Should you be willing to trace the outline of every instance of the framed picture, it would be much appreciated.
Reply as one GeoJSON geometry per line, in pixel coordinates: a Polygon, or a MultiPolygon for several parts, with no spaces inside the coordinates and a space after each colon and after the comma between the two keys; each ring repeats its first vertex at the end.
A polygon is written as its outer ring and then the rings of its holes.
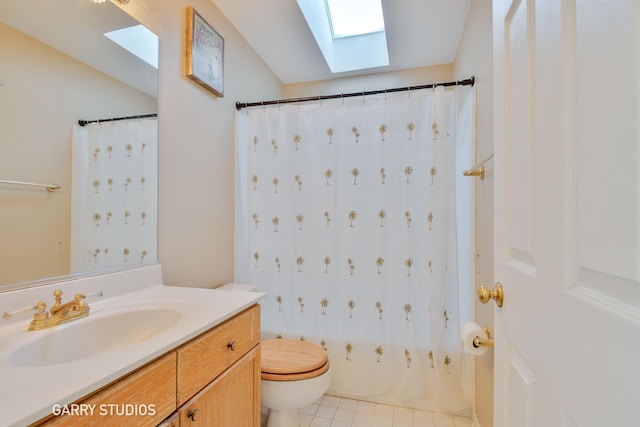
{"type": "Polygon", "coordinates": [[[224,91],[224,39],[206,21],[191,7],[187,7],[186,67],[186,75],[190,78],[209,91],[219,97],[223,97],[224,91]]]}

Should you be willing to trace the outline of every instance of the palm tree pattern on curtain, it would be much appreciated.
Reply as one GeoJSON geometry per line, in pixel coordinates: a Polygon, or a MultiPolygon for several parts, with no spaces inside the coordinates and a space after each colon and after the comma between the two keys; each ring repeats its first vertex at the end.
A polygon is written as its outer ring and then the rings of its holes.
{"type": "Polygon", "coordinates": [[[72,272],[83,272],[123,266],[133,266],[156,261],[157,147],[157,119],[151,119],[94,123],[81,127],[74,124],[72,162],[73,173],[72,194],[72,272]]]}
{"type": "Polygon", "coordinates": [[[259,290],[264,291],[262,328],[265,335],[310,340],[327,348],[334,372],[331,390],[337,394],[384,401],[388,395],[409,406],[454,407],[460,399],[458,296],[456,253],[454,178],[456,114],[455,93],[441,88],[393,96],[249,110],[246,149],[246,190],[248,227],[241,232],[247,235],[249,250],[243,265],[259,290]]]}

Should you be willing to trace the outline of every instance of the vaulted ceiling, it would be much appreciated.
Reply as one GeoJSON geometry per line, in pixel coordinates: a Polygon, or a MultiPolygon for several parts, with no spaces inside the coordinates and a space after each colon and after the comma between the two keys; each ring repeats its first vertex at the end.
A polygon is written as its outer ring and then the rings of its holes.
{"type": "Polygon", "coordinates": [[[13,1],[3,0],[0,3],[0,23],[4,23],[85,63],[152,96],[157,98],[157,69],[124,50],[105,37],[104,33],[122,28],[138,25],[137,21],[111,2],[97,4],[91,1],[65,0],[17,0],[13,1]]]}
{"type": "Polygon", "coordinates": [[[464,26],[470,0],[382,0],[390,65],[376,68],[332,74],[309,28],[296,0],[212,0],[280,79],[284,84],[330,79],[339,77],[453,63],[464,26]]]}

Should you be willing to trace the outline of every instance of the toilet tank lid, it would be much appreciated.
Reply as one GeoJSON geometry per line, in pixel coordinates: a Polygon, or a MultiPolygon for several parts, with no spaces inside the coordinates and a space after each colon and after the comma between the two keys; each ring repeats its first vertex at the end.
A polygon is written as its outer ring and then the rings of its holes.
{"type": "Polygon", "coordinates": [[[241,291],[250,292],[254,292],[257,290],[255,286],[256,285],[245,283],[229,283],[221,286],[215,289],[222,290],[241,291]]]}

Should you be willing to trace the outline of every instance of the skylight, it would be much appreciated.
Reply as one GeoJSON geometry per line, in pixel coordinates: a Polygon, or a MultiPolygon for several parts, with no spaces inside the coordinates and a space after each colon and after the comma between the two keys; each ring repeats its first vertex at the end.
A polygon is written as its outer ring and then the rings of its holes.
{"type": "Polygon", "coordinates": [[[334,39],[339,38],[367,34],[382,31],[384,31],[384,22],[382,9],[380,0],[325,0],[334,39]]]}
{"type": "Polygon", "coordinates": [[[142,25],[134,26],[113,31],[104,34],[105,36],[133,54],[158,69],[158,37],[152,32],[142,25]]]}
{"type": "Polygon", "coordinates": [[[385,28],[381,4],[381,0],[296,0],[331,71],[335,73],[375,68],[389,65],[385,28]]]}

